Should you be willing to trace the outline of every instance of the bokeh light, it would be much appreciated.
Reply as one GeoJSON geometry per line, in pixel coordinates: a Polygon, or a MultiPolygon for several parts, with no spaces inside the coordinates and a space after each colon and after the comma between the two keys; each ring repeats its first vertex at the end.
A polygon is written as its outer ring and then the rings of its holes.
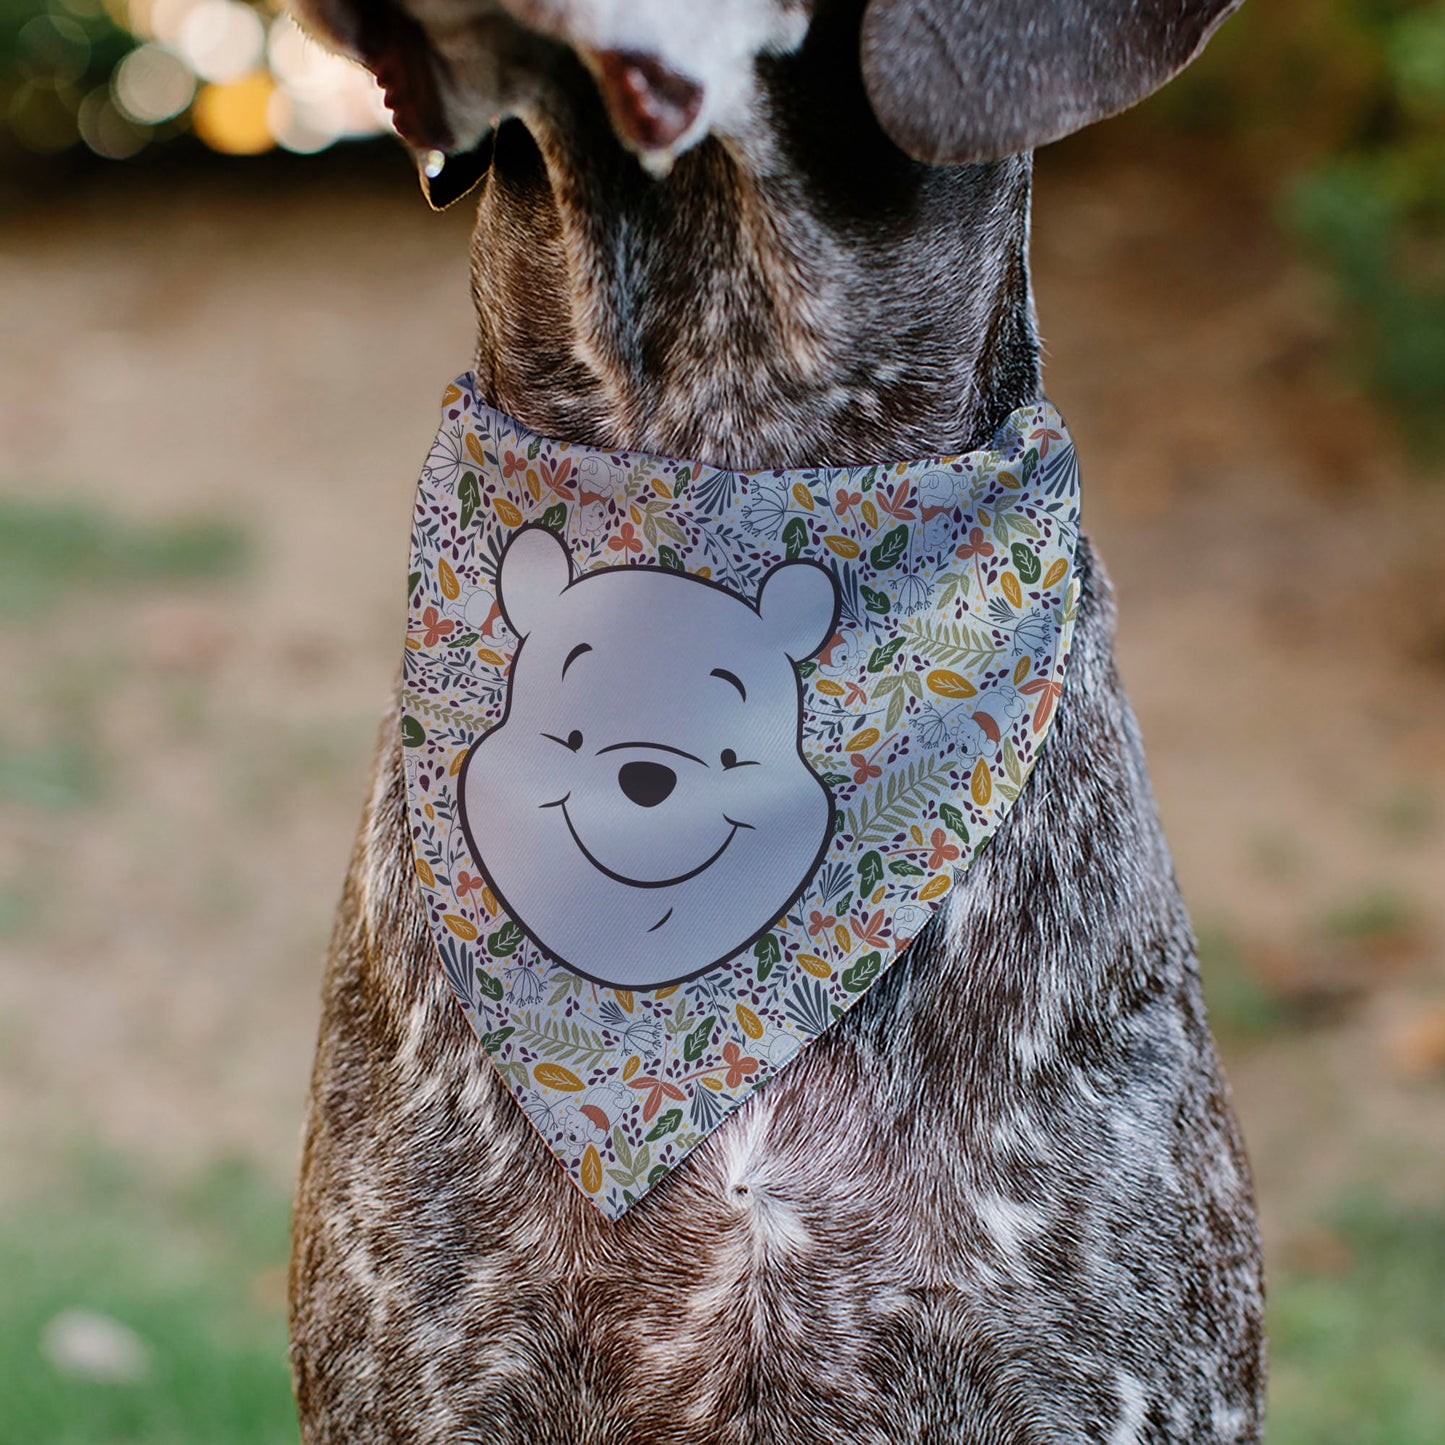
{"type": "Polygon", "coordinates": [[[0,125],[22,149],[49,156],[80,145],[109,160],[127,160],[150,146],[190,135],[212,150],[235,155],[257,154],[276,147],[308,155],[343,140],[385,134],[391,126],[380,88],[361,67],[333,54],[305,35],[289,15],[278,13],[280,1],[251,4],[243,0],[35,0],[40,13],[27,18],[12,37],[16,63],[8,85],[0,83],[0,125]]]}

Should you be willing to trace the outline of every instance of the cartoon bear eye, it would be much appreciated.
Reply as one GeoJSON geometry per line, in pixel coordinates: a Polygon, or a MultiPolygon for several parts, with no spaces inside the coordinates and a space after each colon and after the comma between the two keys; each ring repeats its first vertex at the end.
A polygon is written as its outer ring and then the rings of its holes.
{"type": "Polygon", "coordinates": [[[739,767],[756,765],[756,761],[739,760],[734,750],[730,748],[723,750],[720,756],[720,763],[724,770],[729,770],[739,767]]]}
{"type": "Polygon", "coordinates": [[[541,734],[549,740],[556,742],[574,752],[578,752],[582,748],[584,740],[581,730],[574,729],[564,738],[551,734],[541,734]]]}

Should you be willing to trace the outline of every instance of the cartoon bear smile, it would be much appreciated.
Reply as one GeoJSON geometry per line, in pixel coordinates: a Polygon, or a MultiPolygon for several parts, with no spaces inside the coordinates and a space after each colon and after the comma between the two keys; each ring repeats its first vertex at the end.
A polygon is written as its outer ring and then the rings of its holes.
{"type": "Polygon", "coordinates": [[[504,719],[475,743],[464,763],[458,792],[463,827],[478,867],[509,914],[547,954],[593,980],[618,988],[652,989],[695,975],[748,947],[797,899],[819,865],[834,828],[833,797],[801,752],[802,692],[796,665],[817,653],[834,631],[839,601],[831,573],[813,562],[782,563],[764,577],[755,603],[702,578],[647,565],[612,567],[573,579],[569,553],[553,532],[534,525],[515,533],[498,564],[498,598],[504,619],[521,641],[512,660],[504,719]]]}

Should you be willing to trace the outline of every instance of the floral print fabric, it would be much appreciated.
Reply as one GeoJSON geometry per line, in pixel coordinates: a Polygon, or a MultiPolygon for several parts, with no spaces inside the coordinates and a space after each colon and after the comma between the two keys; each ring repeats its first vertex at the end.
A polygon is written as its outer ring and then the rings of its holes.
{"type": "Polygon", "coordinates": [[[1078,466],[1060,415],[1043,401],[1011,414],[985,451],[897,465],[742,472],[543,439],[482,402],[470,373],[445,389],[440,428],[419,482],[412,532],[402,729],[416,870],[444,973],[494,1066],[581,1193],[615,1219],[653,1187],[728,1114],[863,995],[919,933],[1020,794],[1044,744],[1062,691],[1077,604],[1078,466]],[[461,790],[468,753],[504,720],[518,642],[499,594],[499,566],[508,543],[527,526],[545,528],[564,544],[576,580],[606,569],[642,567],[705,579],[748,603],[778,566],[801,558],[826,568],[837,594],[836,626],[820,649],[796,666],[802,709],[799,751],[833,801],[832,833],[800,896],[744,949],[682,982],[652,989],[609,988],[556,961],[495,894],[462,826],[461,790]]]}

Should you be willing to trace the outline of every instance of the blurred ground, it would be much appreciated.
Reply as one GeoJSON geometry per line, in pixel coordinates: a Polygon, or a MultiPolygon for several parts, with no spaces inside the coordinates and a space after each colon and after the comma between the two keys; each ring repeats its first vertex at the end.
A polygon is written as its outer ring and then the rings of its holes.
{"type": "MultiPolygon", "coordinates": [[[[13,1287],[0,1308],[0,1365],[26,1374],[0,1441],[294,1439],[284,1401],[279,1266],[327,932],[364,790],[376,721],[397,665],[410,496],[443,385],[471,356],[465,213],[428,214],[399,156],[367,173],[327,163],[241,188],[231,172],[96,185],[0,221],[0,978],[0,1265],[13,1287]],[[149,1339],[154,1418],[123,1383],[70,1386],[43,1326],[75,1306],[104,1310],[149,1339]],[[235,1405],[175,1380],[250,1380],[235,1405]]],[[[1161,808],[1201,940],[1207,987],[1256,1169],[1274,1283],[1276,1441],[1315,1445],[1426,1445],[1445,1427],[1445,1218],[1445,481],[1338,373],[1323,286],[1276,242],[1262,206],[1231,184],[1214,152],[1121,148],[1099,136],[1043,158],[1034,251],[1052,398],[1070,420],[1086,471],[1086,519],[1119,590],[1121,665],[1144,729],[1161,808]]]]}

